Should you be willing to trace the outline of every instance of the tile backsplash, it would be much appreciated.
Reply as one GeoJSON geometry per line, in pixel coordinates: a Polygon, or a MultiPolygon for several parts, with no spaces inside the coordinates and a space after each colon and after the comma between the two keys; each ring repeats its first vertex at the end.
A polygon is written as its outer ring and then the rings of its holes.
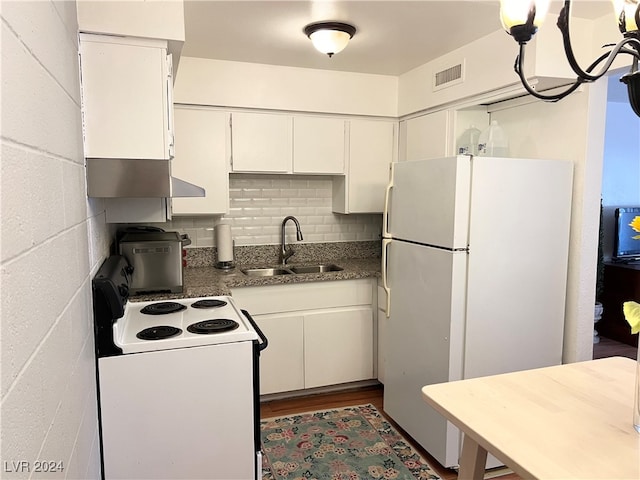
{"type": "MultiPolygon", "coordinates": [[[[223,216],[197,217],[174,217],[172,221],[161,226],[167,230],[174,230],[189,234],[192,241],[192,247],[214,247],[214,225],[221,220],[231,225],[232,236],[237,246],[246,245],[267,245],[280,243],[281,222],[287,215],[293,215],[299,220],[305,243],[317,243],[379,240],[381,236],[382,214],[359,214],[341,215],[332,212],[332,178],[325,176],[309,176],[246,174],[230,174],[230,213],[223,216]]],[[[295,242],[295,229],[291,221],[287,225],[287,242],[295,242]]]]}

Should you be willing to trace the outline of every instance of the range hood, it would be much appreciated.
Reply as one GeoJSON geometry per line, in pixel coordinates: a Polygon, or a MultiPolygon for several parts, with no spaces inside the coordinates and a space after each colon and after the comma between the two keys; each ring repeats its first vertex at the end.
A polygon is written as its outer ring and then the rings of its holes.
{"type": "Polygon", "coordinates": [[[87,193],[89,197],[121,198],[128,197],[142,197],[146,198],[157,197],[169,198],[176,197],[205,197],[205,190],[201,187],[171,176],[170,165],[170,160],[86,158],[87,176],[87,193]]]}

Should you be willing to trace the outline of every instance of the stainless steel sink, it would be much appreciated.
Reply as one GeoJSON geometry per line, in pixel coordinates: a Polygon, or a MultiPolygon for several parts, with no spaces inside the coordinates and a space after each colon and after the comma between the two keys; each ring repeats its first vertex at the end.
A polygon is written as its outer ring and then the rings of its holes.
{"type": "Polygon", "coordinates": [[[288,275],[293,273],[291,270],[283,268],[251,268],[242,270],[243,273],[249,276],[258,276],[262,277],[269,276],[288,275]]]}
{"type": "Polygon", "coordinates": [[[319,265],[307,265],[293,266],[289,267],[291,271],[297,274],[312,273],[320,273],[340,271],[344,269],[334,264],[321,264],[319,265]]]}
{"type": "Polygon", "coordinates": [[[283,267],[266,267],[242,269],[241,271],[248,276],[265,277],[284,275],[299,274],[322,273],[341,271],[344,269],[336,264],[317,264],[315,265],[295,265],[283,267]]]}

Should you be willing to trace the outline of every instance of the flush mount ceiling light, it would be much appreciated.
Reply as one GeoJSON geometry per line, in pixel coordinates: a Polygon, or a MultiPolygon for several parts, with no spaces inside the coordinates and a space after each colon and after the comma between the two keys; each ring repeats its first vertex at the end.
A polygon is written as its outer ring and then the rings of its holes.
{"type": "Polygon", "coordinates": [[[594,82],[607,73],[617,55],[622,54],[630,55],[632,59],[631,69],[619,80],[627,85],[630,104],[634,112],[640,117],[640,72],[637,67],[640,57],[640,34],[638,28],[640,24],[640,0],[612,0],[617,17],[619,29],[624,38],[615,45],[606,45],[611,49],[596,59],[585,71],[579,66],[573,52],[570,36],[569,22],[571,14],[571,0],[566,0],[558,18],[557,25],[562,34],[565,54],[570,65],[577,77],[574,83],[563,92],[553,95],[545,95],[538,92],[528,83],[523,71],[525,45],[533,36],[542,22],[549,5],[549,0],[501,0],[500,16],[504,28],[521,46],[514,68],[527,92],[535,97],[548,101],[558,101],[576,90],[581,84],[594,82]],[[592,73],[596,67],[604,62],[603,66],[596,73],[592,73]]]}
{"type": "Polygon", "coordinates": [[[338,22],[320,22],[310,24],[304,27],[304,32],[311,40],[315,48],[319,51],[326,54],[330,57],[335,54],[343,50],[356,32],[356,28],[349,24],[338,22]]]}

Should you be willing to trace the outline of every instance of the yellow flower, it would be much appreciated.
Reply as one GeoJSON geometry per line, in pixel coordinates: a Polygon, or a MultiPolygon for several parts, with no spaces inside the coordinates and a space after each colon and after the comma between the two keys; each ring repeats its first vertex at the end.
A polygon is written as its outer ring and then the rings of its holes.
{"type": "Polygon", "coordinates": [[[623,311],[625,318],[631,327],[631,333],[635,334],[636,333],[640,332],[640,304],[633,301],[629,301],[623,303],[623,311]]]}
{"type": "MultiPolygon", "coordinates": [[[[636,216],[629,225],[633,230],[640,233],[640,216],[636,216]]],[[[632,237],[634,239],[640,239],[640,235],[632,237]]]]}

